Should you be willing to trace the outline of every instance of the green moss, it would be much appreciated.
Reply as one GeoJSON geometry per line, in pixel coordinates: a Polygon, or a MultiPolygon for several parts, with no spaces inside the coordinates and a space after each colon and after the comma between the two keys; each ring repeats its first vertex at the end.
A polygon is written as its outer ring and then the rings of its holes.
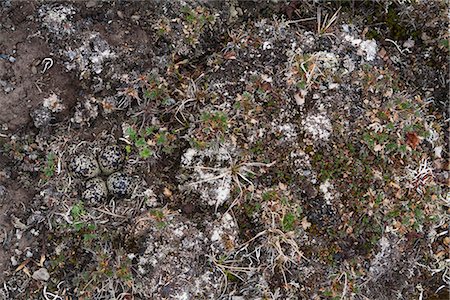
{"type": "Polygon", "coordinates": [[[296,220],[296,216],[292,213],[288,213],[283,217],[282,222],[282,230],[286,232],[291,231],[295,228],[294,227],[296,220]]]}
{"type": "Polygon", "coordinates": [[[248,203],[244,205],[244,209],[246,214],[248,217],[252,217],[261,210],[261,204],[257,202],[258,203],[248,204],[248,203]]]}
{"type": "Polygon", "coordinates": [[[226,276],[228,281],[231,282],[238,282],[240,281],[238,277],[236,276],[231,272],[227,270],[224,270],[224,272],[226,276]]]}
{"type": "Polygon", "coordinates": [[[74,219],[72,220],[78,221],[86,212],[84,208],[84,205],[82,201],[79,201],[78,203],[73,206],[70,212],[71,216],[74,219]]]}
{"type": "Polygon", "coordinates": [[[379,40],[382,36],[378,31],[374,29],[370,29],[366,34],[366,38],[368,39],[372,39],[379,40]]]}
{"type": "Polygon", "coordinates": [[[275,199],[276,195],[276,192],[272,190],[265,192],[262,194],[262,197],[263,201],[267,201],[275,199]]]}
{"type": "MultiPolygon", "coordinates": [[[[400,5],[393,1],[393,2],[389,4],[387,14],[385,10],[386,9],[385,4],[374,6],[374,11],[366,17],[366,24],[370,27],[365,37],[368,39],[372,39],[379,40],[388,38],[399,41],[406,40],[410,38],[416,40],[420,38],[422,32],[409,25],[406,19],[402,19],[400,12],[400,5]],[[380,27],[381,24],[385,25],[380,27]]],[[[370,6],[370,0],[365,4],[370,6]]]]}
{"type": "Polygon", "coordinates": [[[49,178],[53,176],[56,167],[55,163],[56,155],[53,153],[51,152],[47,154],[47,159],[45,165],[44,169],[43,167],[43,172],[46,178],[49,178]]]}

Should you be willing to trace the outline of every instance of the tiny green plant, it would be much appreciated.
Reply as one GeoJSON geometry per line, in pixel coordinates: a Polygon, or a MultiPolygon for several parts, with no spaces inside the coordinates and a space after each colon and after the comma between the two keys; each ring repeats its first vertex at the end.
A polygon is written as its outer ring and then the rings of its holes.
{"type": "Polygon", "coordinates": [[[84,208],[84,205],[82,201],[77,202],[72,208],[70,212],[71,216],[72,217],[74,221],[79,221],[80,219],[86,212],[84,208]]]}
{"type": "Polygon", "coordinates": [[[167,225],[168,224],[164,221],[165,217],[164,213],[163,211],[158,209],[153,209],[155,210],[151,210],[150,213],[152,215],[156,222],[156,225],[158,229],[162,229],[166,227],[167,225]]]}
{"type": "Polygon", "coordinates": [[[137,133],[132,127],[128,127],[130,128],[127,128],[126,132],[129,137],[132,140],[130,141],[135,141],[137,138],[137,133]]]}
{"type": "Polygon", "coordinates": [[[228,125],[228,118],[226,114],[222,112],[207,112],[202,114],[202,120],[205,125],[205,130],[210,131],[218,130],[222,132],[223,132],[227,129],[228,125]]]}
{"type": "Polygon", "coordinates": [[[187,41],[193,44],[197,41],[199,34],[203,31],[204,27],[215,22],[215,17],[206,10],[201,8],[193,9],[187,6],[182,8],[183,18],[186,23],[188,30],[186,31],[187,35],[186,37],[187,41]]]}
{"type": "Polygon", "coordinates": [[[170,132],[165,128],[158,128],[154,126],[150,126],[143,129],[144,130],[137,131],[131,127],[127,129],[127,134],[130,140],[131,144],[126,146],[126,151],[129,156],[134,150],[138,154],[141,159],[146,159],[150,157],[157,151],[161,151],[168,154],[172,153],[174,148],[172,143],[176,138],[175,132],[170,132]]]}
{"type": "MultiPolygon", "coordinates": [[[[227,115],[223,112],[204,112],[201,116],[200,121],[200,125],[196,133],[196,137],[197,141],[200,141],[206,144],[210,144],[219,140],[221,141],[224,139],[224,135],[227,131],[229,127],[229,120],[227,115]]],[[[201,144],[200,142],[196,144],[201,144]]]]}
{"type": "Polygon", "coordinates": [[[43,172],[46,178],[49,178],[53,176],[56,167],[55,165],[55,161],[56,155],[52,152],[51,152],[47,154],[45,167],[43,168],[43,172]]]}
{"type": "Polygon", "coordinates": [[[152,154],[151,150],[149,149],[147,148],[149,147],[145,147],[140,150],[139,155],[141,158],[145,159],[149,158],[152,154]]]}
{"type": "Polygon", "coordinates": [[[282,222],[282,230],[286,232],[292,231],[294,228],[294,227],[296,220],[296,216],[292,213],[289,212],[283,217],[282,222]]]}
{"type": "Polygon", "coordinates": [[[80,201],[74,205],[70,211],[70,214],[73,220],[72,226],[75,231],[79,232],[86,227],[87,229],[90,229],[89,226],[95,226],[93,225],[87,225],[87,227],[86,226],[85,222],[82,221],[82,217],[86,214],[86,211],[84,207],[84,202],[80,201]]]}
{"type": "MultiPolygon", "coordinates": [[[[145,159],[149,158],[153,153],[150,149],[148,144],[147,142],[147,138],[152,134],[155,129],[154,127],[148,127],[142,132],[138,132],[130,126],[127,130],[127,134],[129,138],[134,145],[134,146],[137,150],[140,158],[145,159]]],[[[127,144],[126,149],[127,154],[131,154],[133,150],[132,145],[128,145],[127,144]]]]}

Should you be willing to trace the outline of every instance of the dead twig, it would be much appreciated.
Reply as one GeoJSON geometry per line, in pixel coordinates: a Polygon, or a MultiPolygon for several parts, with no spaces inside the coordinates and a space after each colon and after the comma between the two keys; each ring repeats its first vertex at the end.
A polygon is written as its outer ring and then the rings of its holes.
{"type": "Polygon", "coordinates": [[[329,33],[326,33],[331,26],[335,23],[338,17],[338,14],[341,8],[341,6],[329,19],[329,14],[326,14],[324,19],[322,21],[322,11],[320,7],[319,6],[317,13],[317,33],[319,36],[328,35],[333,35],[329,33]]]}

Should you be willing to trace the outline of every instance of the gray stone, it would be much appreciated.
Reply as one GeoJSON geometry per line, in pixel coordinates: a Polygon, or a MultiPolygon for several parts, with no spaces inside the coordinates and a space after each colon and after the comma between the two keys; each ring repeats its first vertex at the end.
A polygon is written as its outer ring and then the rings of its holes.
{"type": "Polygon", "coordinates": [[[44,281],[48,281],[50,279],[50,275],[47,270],[46,268],[41,268],[37,270],[32,274],[32,278],[36,280],[44,281]]]}
{"type": "Polygon", "coordinates": [[[31,114],[35,127],[40,128],[45,127],[50,124],[52,118],[50,110],[44,107],[39,107],[38,109],[34,110],[31,114]]]}

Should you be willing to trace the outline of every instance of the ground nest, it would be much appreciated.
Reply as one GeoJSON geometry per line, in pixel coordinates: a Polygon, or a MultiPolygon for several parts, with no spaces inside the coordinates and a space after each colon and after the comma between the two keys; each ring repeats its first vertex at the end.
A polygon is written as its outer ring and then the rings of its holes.
{"type": "Polygon", "coordinates": [[[443,1],[398,1],[180,1],[5,1],[0,4],[0,299],[181,299],[447,299],[450,280],[449,239],[448,80],[448,7],[443,1]]]}

